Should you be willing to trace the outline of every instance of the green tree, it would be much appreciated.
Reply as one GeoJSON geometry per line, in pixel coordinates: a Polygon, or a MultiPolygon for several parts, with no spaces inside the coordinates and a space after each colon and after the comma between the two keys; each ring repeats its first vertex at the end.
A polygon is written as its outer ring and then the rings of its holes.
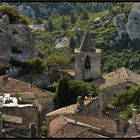
{"type": "Polygon", "coordinates": [[[88,20],[89,19],[89,15],[87,11],[84,11],[82,15],[81,16],[82,20],[88,20]]]}
{"type": "Polygon", "coordinates": [[[67,26],[67,23],[65,17],[63,15],[61,23],[61,29],[66,30],[67,26]]]}
{"type": "Polygon", "coordinates": [[[70,47],[72,51],[73,51],[77,43],[76,41],[76,37],[72,34],[70,37],[70,47]]]}
{"type": "Polygon", "coordinates": [[[100,92],[98,88],[99,87],[97,87],[93,84],[88,83],[83,81],[77,80],[71,80],[69,81],[65,78],[64,78],[60,80],[58,84],[53,85],[56,89],[56,94],[54,100],[54,104],[56,108],[62,107],[63,106],[70,105],[76,103],[77,99],[78,96],[82,96],[84,100],[85,96],[88,96],[88,94],[91,94],[93,97],[98,96],[98,95],[100,92]]]}
{"type": "Polygon", "coordinates": [[[37,73],[38,74],[43,72],[44,69],[45,71],[45,66],[42,59],[38,57],[35,57],[29,60],[25,63],[24,62],[24,66],[23,64],[22,67],[21,74],[25,74],[29,73],[32,74],[36,74],[37,73]]]}
{"type": "Polygon", "coordinates": [[[3,15],[7,14],[9,17],[9,21],[11,24],[15,24],[19,23],[26,24],[26,25],[33,24],[33,21],[28,17],[20,14],[16,8],[17,7],[6,5],[0,5],[0,13],[3,15]]]}
{"type": "Polygon", "coordinates": [[[137,86],[129,89],[125,89],[121,91],[117,94],[116,98],[114,99],[112,104],[116,107],[122,109],[120,110],[124,110],[126,109],[128,105],[133,104],[134,104],[134,105],[139,107],[140,105],[140,86],[137,86]]]}
{"type": "Polygon", "coordinates": [[[37,18],[37,23],[39,24],[43,24],[43,19],[40,17],[37,18]]]}
{"type": "Polygon", "coordinates": [[[15,23],[19,23],[19,18],[20,20],[19,13],[16,8],[16,7],[11,6],[7,5],[0,5],[0,11],[2,14],[3,15],[7,14],[9,17],[10,23],[14,24],[15,23]]]}
{"type": "Polygon", "coordinates": [[[69,87],[68,81],[66,77],[62,77],[64,78],[60,79],[56,93],[56,97],[54,98],[57,98],[53,100],[57,101],[57,105],[56,108],[59,108],[69,105],[69,96],[70,98],[69,94],[70,96],[69,87]]]}
{"type": "Polygon", "coordinates": [[[49,18],[47,28],[47,30],[51,32],[52,31],[54,30],[54,26],[53,22],[51,18],[49,18]]]}
{"type": "Polygon", "coordinates": [[[72,11],[70,12],[70,16],[71,24],[72,24],[76,23],[77,19],[76,12],[72,11]]]}

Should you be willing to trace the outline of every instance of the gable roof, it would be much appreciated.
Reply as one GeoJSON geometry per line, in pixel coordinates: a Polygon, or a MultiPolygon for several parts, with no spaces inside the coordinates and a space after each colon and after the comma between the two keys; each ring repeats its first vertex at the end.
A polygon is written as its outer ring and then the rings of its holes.
{"type": "Polygon", "coordinates": [[[50,97],[54,95],[54,94],[48,91],[43,90],[32,85],[28,83],[21,81],[18,80],[10,77],[6,75],[2,76],[0,76],[0,93],[11,93],[9,94],[18,93],[22,93],[22,97],[24,93],[25,94],[24,96],[26,96],[26,95],[28,96],[27,94],[33,94],[31,95],[36,97],[34,98],[41,98],[50,97]]]}
{"type": "Polygon", "coordinates": [[[10,68],[11,66],[12,65],[8,62],[9,61],[4,58],[0,57],[0,69],[6,68],[10,68]]]}
{"type": "MultiPolygon", "coordinates": [[[[89,116],[85,116],[81,115],[82,116],[77,116],[77,121],[84,123],[88,125],[90,125],[96,127],[101,128],[101,126],[105,126],[106,127],[106,131],[108,132],[115,133],[117,132],[117,124],[115,118],[106,116],[91,116],[93,117],[89,116]]],[[[69,116],[69,118],[74,119],[76,119],[72,116],[69,116]]]]}
{"type": "Polygon", "coordinates": [[[105,79],[105,83],[100,85],[100,89],[102,89],[117,85],[123,83],[127,82],[132,83],[138,85],[140,84],[140,75],[126,68],[122,67],[123,68],[120,68],[112,72],[111,72],[104,76],[102,77],[105,79]]]}
{"type": "Polygon", "coordinates": [[[60,138],[70,138],[83,137],[88,138],[89,136],[93,138],[102,138],[100,137],[104,138],[107,138],[107,136],[104,136],[105,134],[102,135],[101,129],[94,127],[91,126],[84,123],[79,122],[75,123],[75,121],[66,117],[62,116],[60,116],[54,119],[54,120],[50,122],[49,129],[49,133],[51,137],[60,138]],[[90,128],[94,130],[92,131],[90,131],[90,128]],[[96,132],[93,132],[94,131],[96,132]]]}
{"type": "MultiPolygon", "coordinates": [[[[64,107],[61,108],[51,112],[45,115],[48,116],[53,116],[64,115],[71,114],[75,114],[75,109],[77,108],[77,104],[74,104],[64,107]]],[[[85,100],[84,103],[86,105],[87,105],[92,101],[90,100],[85,100]]],[[[93,97],[93,99],[94,99],[94,98],[93,97]]]]}

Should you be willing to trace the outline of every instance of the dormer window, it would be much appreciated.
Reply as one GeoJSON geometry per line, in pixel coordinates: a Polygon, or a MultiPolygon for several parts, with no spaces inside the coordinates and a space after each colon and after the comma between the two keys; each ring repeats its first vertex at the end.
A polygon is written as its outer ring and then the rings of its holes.
{"type": "Polygon", "coordinates": [[[91,59],[89,55],[87,55],[85,59],[85,69],[90,69],[91,67],[91,59]]]}

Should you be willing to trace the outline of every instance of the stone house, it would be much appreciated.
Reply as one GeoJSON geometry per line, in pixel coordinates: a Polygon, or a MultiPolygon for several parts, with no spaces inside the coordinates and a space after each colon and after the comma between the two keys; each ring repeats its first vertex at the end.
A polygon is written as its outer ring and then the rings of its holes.
{"type": "Polygon", "coordinates": [[[53,138],[108,138],[112,136],[113,138],[114,136],[114,134],[113,133],[105,132],[107,131],[103,128],[99,128],[91,126],[81,122],[75,122],[75,120],[62,116],[58,116],[58,117],[51,121],[48,127],[48,137],[53,138]]]}
{"type": "Polygon", "coordinates": [[[105,103],[109,103],[114,96],[121,90],[124,89],[128,89],[132,87],[140,84],[140,75],[126,68],[123,67],[118,69],[113,72],[106,74],[108,75],[103,76],[103,77],[105,80],[105,82],[98,87],[102,90],[102,96],[105,103]]]}
{"type": "Polygon", "coordinates": [[[48,91],[44,90],[43,90],[32,85],[28,83],[21,81],[17,80],[6,75],[4,76],[0,76],[0,94],[2,95],[6,93],[10,93],[9,94],[18,96],[18,97],[23,99],[26,100],[30,100],[31,98],[36,101],[37,101],[39,105],[40,103],[42,106],[42,110],[44,113],[48,113],[52,111],[53,111],[53,100],[54,94],[48,91]]]}

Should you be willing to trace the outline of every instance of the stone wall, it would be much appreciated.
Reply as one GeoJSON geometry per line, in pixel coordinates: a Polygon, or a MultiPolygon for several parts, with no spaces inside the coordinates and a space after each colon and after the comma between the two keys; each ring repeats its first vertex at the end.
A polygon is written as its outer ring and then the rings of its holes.
{"type": "Polygon", "coordinates": [[[47,114],[48,113],[53,111],[53,97],[46,97],[48,98],[44,98],[36,99],[39,101],[37,102],[41,104],[43,108],[41,109],[43,109],[43,113],[47,114]]]}
{"type": "MultiPolygon", "coordinates": [[[[0,109],[2,113],[2,114],[15,116],[20,117],[22,117],[22,124],[14,124],[15,127],[17,128],[24,129],[29,129],[30,122],[31,123],[35,123],[37,129],[38,127],[38,112],[37,107],[33,106],[35,107],[31,106],[27,106],[29,107],[4,107],[0,109]]],[[[13,125],[12,123],[5,122],[5,124],[9,124],[9,126],[13,126],[13,125]]]]}
{"type": "MultiPolygon", "coordinates": [[[[110,102],[111,100],[112,102],[113,97],[121,90],[127,88],[128,84],[127,86],[128,83],[123,83],[110,87],[103,89],[102,88],[102,93],[103,99],[105,104],[110,102]]],[[[131,86],[134,86],[134,84],[131,84],[131,86]]]]}

